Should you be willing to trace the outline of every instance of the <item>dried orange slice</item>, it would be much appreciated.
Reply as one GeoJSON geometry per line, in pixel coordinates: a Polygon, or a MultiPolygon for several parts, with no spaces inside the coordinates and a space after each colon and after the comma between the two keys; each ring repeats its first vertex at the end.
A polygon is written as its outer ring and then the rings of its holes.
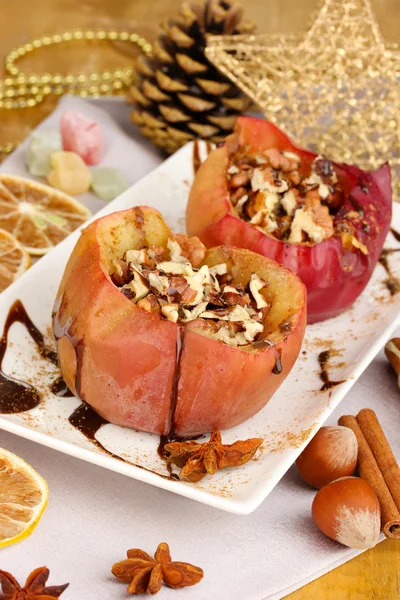
{"type": "Polygon", "coordinates": [[[33,255],[41,256],[57,244],[88,219],[91,213],[85,206],[66,194],[44,185],[18,177],[0,173],[0,227],[14,235],[26,251],[33,255]]]}
{"type": "Polygon", "coordinates": [[[4,230],[0,229],[0,293],[4,290],[23,274],[28,269],[31,264],[31,259],[29,254],[14,237],[13,235],[4,230]]]}
{"type": "Polygon", "coordinates": [[[18,456],[0,447],[0,548],[17,542],[29,536],[37,525],[47,505],[48,499],[48,487],[46,482],[31,466],[18,456]]]}

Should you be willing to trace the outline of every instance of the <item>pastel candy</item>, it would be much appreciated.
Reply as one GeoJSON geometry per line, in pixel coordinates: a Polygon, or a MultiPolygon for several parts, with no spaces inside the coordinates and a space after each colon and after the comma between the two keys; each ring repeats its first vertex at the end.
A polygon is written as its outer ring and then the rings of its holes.
{"type": "Polygon", "coordinates": [[[93,165],[97,164],[101,161],[104,151],[104,143],[103,134],[99,124],[93,120],[86,117],[77,111],[69,110],[63,113],[60,123],[63,149],[66,151],[71,151],[80,155],[87,165],[93,165]]]}
{"type": "Polygon", "coordinates": [[[110,167],[100,167],[92,170],[92,182],[91,187],[93,192],[101,199],[105,201],[109,201],[114,199],[129,187],[129,184],[124,174],[118,169],[110,167]]]}
{"type": "Polygon", "coordinates": [[[38,131],[31,134],[28,148],[26,156],[26,165],[31,175],[41,177],[46,177],[51,169],[50,156],[56,151],[62,150],[62,141],[61,136],[58,130],[50,130],[38,131]]]}
{"type": "Polygon", "coordinates": [[[89,190],[92,178],[90,171],[82,159],[78,154],[71,152],[60,151],[52,154],[51,159],[51,165],[53,170],[49,173],[47,178],[50,185],[70,195],[78,195],[89,190]]]}

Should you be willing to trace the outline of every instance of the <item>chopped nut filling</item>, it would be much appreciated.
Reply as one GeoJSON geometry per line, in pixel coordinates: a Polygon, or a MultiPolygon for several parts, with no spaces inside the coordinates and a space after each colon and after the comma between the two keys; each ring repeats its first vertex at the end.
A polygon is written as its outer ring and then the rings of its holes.
{"type": "Polygon", "coordinates": [[[258,340],[264,329],[263,322],[269,310],[270,306],[261,292],[268,284],[253,273],[245,289],[233,282],[233,277],[225,263],[218,264],[210,268],[206,265],[200,266],[205,256],[205,246],[196,238],[190,238],[182,233],[171,237],[166,248],[152,246],[134,250],[128,250],[121,259],[114,259],[111,279],[125,296],[144,310],[173,322],[198,330],[215,339],[231,346],[245,346],[258,340]]]}
{"type": "Polygon", "coordinates": [[[312,164],[310,172],[306,178],[300,174],[301,164],[300,157],[292,152],[281,152],[276,149],[268,149],[262,154],[243,155],[243,149],[238,149],[231,158],[227,174],[231,200],[241,218],[262,231],[282,240],[295,244],[304,243],[318,243],[335,235],[334,218],[344,199],[344,195],[331,162],[324,157],[317,157],[312,164]]]}

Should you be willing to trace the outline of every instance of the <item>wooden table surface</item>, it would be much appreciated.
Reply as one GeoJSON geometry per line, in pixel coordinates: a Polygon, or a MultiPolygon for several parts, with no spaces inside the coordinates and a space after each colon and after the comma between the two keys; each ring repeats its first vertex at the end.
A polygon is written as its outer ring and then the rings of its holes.
{"type": "MultiPolygon", "coordinates": [[[[127,28],[153,38],[158,21],[176,12],[181,0],[85,0],[0,0],[1,13],[0,36],[0,57],[4,57],[14,46],[27,42],[34,37],[75,28],[127,28]]],[[[400,542],[386,541],[374,548],[288,596],[286,600],[369,600],[400,600],[400,542]]],[[[32,72],[69,72],[100,70],[130,64],[131,58],[110,45],[93,43],[89,46],[82,43],[78,43],[37,51],[19,63],[21,69],[32,72]]],[[[316,10],[318,0],[247,0],[243,4],[249,18],[257,22],[259,31],[300,31],[306,28],[312,12],[316,10]]],[[[21,140],[52,110],[56,101],[49,97],[44,103],[35,108],[17,111],[1,111],[0,144],[21,140]]],[[[397,42],[400,31],[400,0],[373,0],[373,6],[383,33],[389,41],[397,42]]]]}

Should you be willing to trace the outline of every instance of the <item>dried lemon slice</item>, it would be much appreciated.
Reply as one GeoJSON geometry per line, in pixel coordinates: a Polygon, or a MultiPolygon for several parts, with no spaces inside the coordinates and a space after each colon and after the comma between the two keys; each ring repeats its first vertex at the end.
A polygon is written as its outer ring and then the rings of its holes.
{"type": "Polygon", "coordinates": [[[44,185],[18,177],[0,173],[0,227],[14,235],[24,248],[32,255],[41,256],[57,244],[88,219],[91,214],[87,208],[77,201],[66,194],[44,185]]]}
{"type": "Polygon", "coordinates": [[[13,235],[4,230],[0,229],[0,292],[1,292],[22,275],[31,266],[31,259],[29,254],[14,237],[13,235]]]}
{"type": "Polygon", "coordinates": [[[20,541],[29,536],[37,525],[47,505],[48,499],[48,487],[45,481],[31,466],[18,456],[0,447],[0,548],[20,541]]]}

